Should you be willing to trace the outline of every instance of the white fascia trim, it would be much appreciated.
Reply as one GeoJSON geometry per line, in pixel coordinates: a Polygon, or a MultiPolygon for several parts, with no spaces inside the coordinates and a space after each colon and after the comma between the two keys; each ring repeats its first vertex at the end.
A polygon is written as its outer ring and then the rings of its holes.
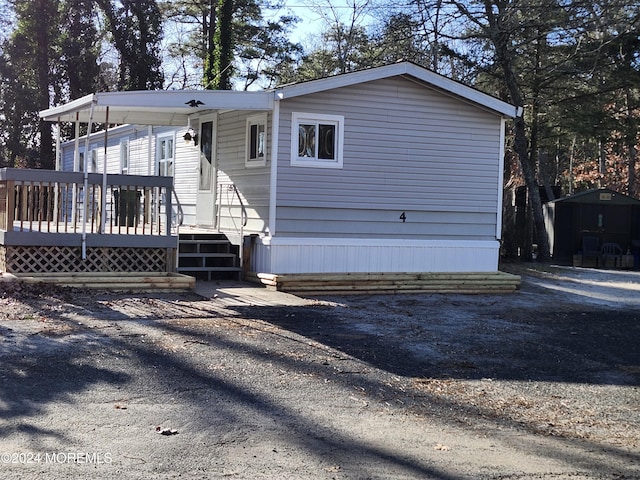
{"type": "Polygon", "coordinates": [[[262,237],[260,242],[264,245],[279,246],[354,246],[377,247],[389,246],[406,247],[433,246],[431,247],[455,247],[494,248],[500,243],[496,240],[418,240],[398,239],[390,238],[386,239],[352,238],[284,237],[272,237],[262,237]]]}
{"type": "Polygon", "coordinates": [[[200,90],[166,90],[164,91],[136,91],[114,92],[102,92],[96,94],[98,106],[155,108],[162,109],[174,108],[190,114],[203,110],[219,109],[270,110],[273,106],[273,95],[265,91],[260,92],[256,91],[200,90]],[[197,107],[191,107],[186,104],[192,100],[201,101],[201,105],[197,107]]]}
{"type": "MultiPolygon", "coordinates": [[[[66,104],[40,111],[39,114],[40,118],[46,121],[57,121],[61,117],[90,107],[91,103],[96,102],[95,94],[90,94],[67,103],[66,104]]],[[[75,118],[71,119],[75,121],[75,118]]]]}

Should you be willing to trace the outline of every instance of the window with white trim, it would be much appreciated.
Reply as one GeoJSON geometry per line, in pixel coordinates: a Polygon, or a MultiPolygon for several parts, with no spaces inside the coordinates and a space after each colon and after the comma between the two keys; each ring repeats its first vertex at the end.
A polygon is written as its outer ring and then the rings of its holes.
{"type": "Polygon", "coordinates": [[[305,166],[331,168],[342,168],[343,160],[344,117],[335,115],[313,114],[294,112],[292,116],[292,133],[291,166],[305,166]]]}
{"type": "Polygon", "coordinates": [[[246,151],[245,164],[247,167],[258,166],[262,166],[266,165],[267,146],[267,113],[259,115],[251,116],[247,118],[246,127],[246,151]]]}
{"type": "Polygon", "coordinates": [[[174,135],[162,136],[157,138],[157,151],[158,175],[163,176],[173,176],[174,170],[174,135]]]}
{"type": "Polygon", "coordinates": [[[120,141],[120,166],[121,174],[129,174],[129,139],[127,138],[120,141]]]}

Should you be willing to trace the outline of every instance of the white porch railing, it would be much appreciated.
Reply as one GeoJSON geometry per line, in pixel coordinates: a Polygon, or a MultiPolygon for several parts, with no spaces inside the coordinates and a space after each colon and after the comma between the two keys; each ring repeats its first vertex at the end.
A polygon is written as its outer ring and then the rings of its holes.
{"type": "Polygon", "coordinates": [[[42,243],[42,235],[76,234],[108,237],[128,235],[151,237],[170,237],[175,234],[172,219],[179,217],[173,210],[173,185],[171,177],[122,175],[74,172],[2,168],[0,172],[0,231],[18,233],[24,236],[37,235],[42,243]]]}

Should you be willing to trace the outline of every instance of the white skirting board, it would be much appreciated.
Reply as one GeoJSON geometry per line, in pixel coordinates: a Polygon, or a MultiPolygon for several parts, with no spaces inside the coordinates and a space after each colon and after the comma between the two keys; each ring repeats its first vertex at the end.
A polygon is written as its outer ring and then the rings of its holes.
{"type": "Polygon", "coordinates": [[[304,273],[409,272],[494,272],[498,270],[499,251],[500,245],[498,241],[468,240],[408,240],[386,239],[360,239],[265,237],[256,240],[251,256],[250,270],[256,272],[283,274],[304,273]]]}

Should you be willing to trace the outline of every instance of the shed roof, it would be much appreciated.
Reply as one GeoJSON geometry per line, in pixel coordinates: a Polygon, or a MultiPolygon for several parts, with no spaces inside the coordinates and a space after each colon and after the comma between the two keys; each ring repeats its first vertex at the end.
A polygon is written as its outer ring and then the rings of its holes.
{"type": "Polygon", "coordinates": [[[548,203],[560,203],[567,204],[571,203],[580,204],[599,204],[604,203],[609,204],[640,205],[640,200],[634,198],[607,188],[602,188],[600,189],[595,189],[582,192],[566,197],[554,200],[548,203]]]}
{"type": "Polygon", "coordinates": [[[40,112],[40,117],[47,121],[94,122],[117,124],[164,125],[187,125],[189,115],[209,110],[272,110],[275,101],[391,77],[400,76],[411,79],[426,87],[435,89],[506,117],[515,117],[521,115],[522,107],[516,107],[484,93],[409,62],[402,62],[363,70],[305,82],[278,87],[272,90],[247,92],[212,90],[127,91],[123,92],[105,92],[95,93],[40,112]]]}

